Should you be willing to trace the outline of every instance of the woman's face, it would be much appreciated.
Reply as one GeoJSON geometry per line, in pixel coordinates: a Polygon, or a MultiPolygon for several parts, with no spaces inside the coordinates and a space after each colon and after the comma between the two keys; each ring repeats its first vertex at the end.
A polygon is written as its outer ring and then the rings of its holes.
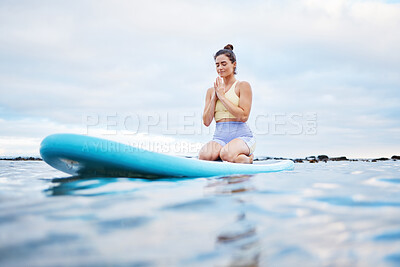
{"type": "Polygon", "coordinates": [[[215,60],[216,68],[217,72],[220,77],[226,77],[234,73],[234,70],[236,66],[236,62],[234,63],[231,62],[229,58],[225,55],[218,55],[215,60]]]}

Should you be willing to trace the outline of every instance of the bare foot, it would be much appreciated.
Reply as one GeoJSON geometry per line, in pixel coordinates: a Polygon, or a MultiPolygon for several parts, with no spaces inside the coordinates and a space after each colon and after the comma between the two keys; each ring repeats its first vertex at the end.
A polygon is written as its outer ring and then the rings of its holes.
{"type": "Polygon", "coordinates": [[[255,154],[251,154],[249,157],[250,161],[249,164],[252,164],[253,163],[254,155],[255,154]]]}
{"type": "Polygon", "coordinates": [[[233,161],[236,163],[241,163],[252,164],[253,162],[254,156],[253,154],[249,156],[248,156],[244,154],[239,154],[241,155],[238,155],[236,159],[233,161]]]}

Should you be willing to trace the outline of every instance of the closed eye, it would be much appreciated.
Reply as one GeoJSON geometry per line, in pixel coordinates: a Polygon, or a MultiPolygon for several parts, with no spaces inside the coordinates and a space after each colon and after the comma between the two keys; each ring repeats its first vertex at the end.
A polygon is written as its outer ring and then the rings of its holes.
{"type": "Polygon", "coordinates": [[[220,64],[222,64],[222,66],[226,66],[227,64],[227,62],[225,61],[220,62],[222,63],[216,63],[216,67],[219,67],[220,64]]]}

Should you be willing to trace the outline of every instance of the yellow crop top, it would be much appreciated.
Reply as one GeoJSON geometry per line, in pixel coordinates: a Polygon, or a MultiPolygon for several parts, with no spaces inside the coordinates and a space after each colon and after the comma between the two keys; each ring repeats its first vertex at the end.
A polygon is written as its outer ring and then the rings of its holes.
{"type": "MultiPolygon", "coordinates": [[[[229,112],[225,107],[222,102],[218,99],[215,106],[215,111],[214,118],[215,116],[215,121],[218,121],[225,118],[237,118],[229,112]]],[[[225,96],[230,102],[236,106],[239,106],[239,98],[235,92],[235,87],[238,82],[237,80],[225,94],[225,96]]]]}

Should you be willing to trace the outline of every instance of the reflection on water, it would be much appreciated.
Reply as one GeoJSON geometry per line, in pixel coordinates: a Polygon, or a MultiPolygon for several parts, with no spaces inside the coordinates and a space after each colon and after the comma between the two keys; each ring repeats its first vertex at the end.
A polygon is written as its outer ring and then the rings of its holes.
{"type": "Polygon", "coordinates": [[[232,222],[224,226],[222,231],[217,236],[216,241],[218,246],[216,247],[221,251],[227,251],[231,258],[225,266],[258,266],[258,262],[261,250],[260,248],[259,237],[257,236],[256,225],[246,219],[246,215],[245,204],[249,201],[242,197],[241,198],[242,193],[254,191],[255,189],[251,183],[251,177],[254,175],[239,175],[235,176],[225,177],[210,180],[205,187],[205,195],[234,195],[234,200],[238,202],[241,206],[237,215],[236,219],[232,222]]]}
{"type": "Polygon", "coordinates": [[[166,181],[170,182],[181,181],[184,179],[171,178],[167,178],[155,180],[138,178],[124,178],[126,177],[118,178],[102,177],[88,178],[77,176],[71,176],[73,177],[51,179],[52,184],[48,189],[44,190],[49,196],[63,196],[67,195],[84,196],[90,196],[113,195],[130,193],[138,190],[139,183],[166,181]]]}
{"type": "Polygon", "coordinates": [[[227,250],[230,255],[231,253],[231,260],[228,266],[258,266],[261,249],[260,244],[255,225],[246,220],[245,214],[241,214],[236,221],[229,225],[226,225],[225,229],[217,236],[217,244],[219,245],[218,249],[227,250]]]}
{"type": "Polygon", "coordinates": [[[225,177],[217,178],[209,181],[205,188],[205,194],[218,195],[241,193],[250,191],[255,190],[251,184],[250,179],[253,175],[235,175],[237,176],[225,177]]]}
{"type": "Polygon", "coordinates": [[[329,162],[325,164],[297,164],[294,171],[286,172],[211,178],[148,180],[131,178],[96,178],[68,177],[41,162],[0,162],[0,266],[297,266],[400,266],[400,161],[370,163],[364,162],[329,162]]]}
{"type": "Polygon", "coordinates": [[[76,196],[97,196],[111,194],[124,193],[131,192],[135,190],[135,188],[127,188],[125,184],[118,184],[121,178],[91,178],[72,177],[68,178],[60,178],[52,179],[52,186],[45,190],[48,195],[55,196],[75,195],[76,196]],[[113,184],[116,186],[111,186],[113,184]]]}

